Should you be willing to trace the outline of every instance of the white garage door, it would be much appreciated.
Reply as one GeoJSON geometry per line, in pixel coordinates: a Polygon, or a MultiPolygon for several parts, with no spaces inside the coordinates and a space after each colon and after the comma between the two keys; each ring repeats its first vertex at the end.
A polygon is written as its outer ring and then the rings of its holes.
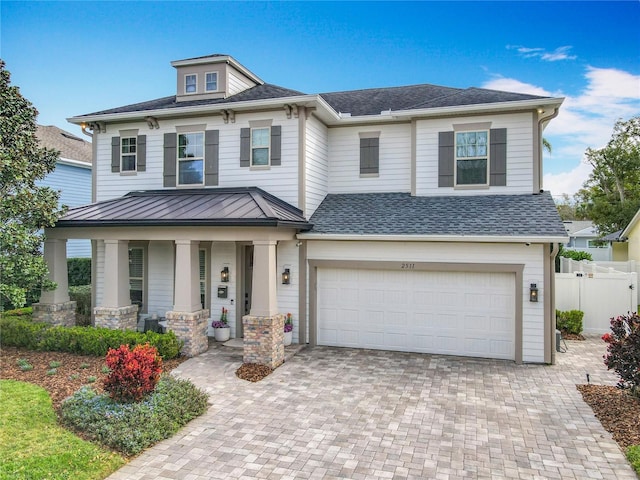
{"type": "Polygon", "coordinates": [[[514,297],[515,273],[441,272],[319,268],[317,282],[317,336],[319,345],[392,350],[505,359],[515,359],[515,302],[514,297]]]}

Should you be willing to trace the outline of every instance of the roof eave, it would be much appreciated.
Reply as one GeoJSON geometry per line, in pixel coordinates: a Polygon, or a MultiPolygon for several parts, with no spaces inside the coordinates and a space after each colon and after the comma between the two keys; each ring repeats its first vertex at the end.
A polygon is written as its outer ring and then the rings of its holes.
{"type": "Polygon", "coordinates": [[[275,219],[232,219],[228,220],[127,220],[60,220],[54,226],[58,228],[77,227],[89,227],[93,228],[110,227],[148,227],[152,226],[169,227],[228,227],[233,226],[254,227],[272,227],[291,228],[305,230],[311,229],[313,225],[307,222],[286,221],[275,219]]]}
{"type": "Polygon", "coordinates": [[[515,236],[463,235],[413,235],[409,234],[405,235],[347,234],[332,234],[314,233],[298,233],[297,238],[301,240],[328,240],[351,241],[376,241],[429,242],[462,242],[485,243],[522,243],[526,244],[539,243],[565,243],[569,241],[569,236],[515,236]]]}

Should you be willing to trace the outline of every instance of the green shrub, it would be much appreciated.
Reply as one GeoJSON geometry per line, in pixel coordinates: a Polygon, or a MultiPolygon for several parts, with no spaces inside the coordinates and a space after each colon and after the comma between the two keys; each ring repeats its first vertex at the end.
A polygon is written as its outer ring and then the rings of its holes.
{"type": "Polygon", "coordinates": [[[22,308],[4,311],[1,316],[27,316],[32,315],[32,307],[26,307],[22,308]]]}
{"type": "Polygon", "coordinates": [[[77,302],[76,309],[76,314],[83,317],[88,317],[90,322],[91,311],[92,313],[91,296],[91,285],[81,285],[79,286],[75,286],[69,287],[69,294],[70,300],[77,302]]]}
{"type": "Polygon", "coordinates": [[[151,332],[141,333],[133,331],[124,331],[90,327],[53,327],[45,323],[36,323],[29,321],[27,317],[4,317],[0,318],[0,341],[2,345],[22,347],[34,350],[53,351],[58,351],[104,357],[110,348],[117,348],[121,345],[125,344],[131,347],[147,343],[157,348],[159,355],[166,359],[176,358],[180,353],[183,343],[176,337],[174,331],[163,334],[151,332]]]}
{"type": "Polygon", "coordinates": [[[556,328],[564,333],[578,335],[582,333],[584,312],[577,310],[564,311],[556,310],[556,328]]]}
{"type": "Polygon", "coordinates": [[[91,285],[91,258],[67,258],[68,280],[68,286],[76,286],[91,285]]]}
{"type": "Polygon", "coordinates": [[[114,401],[106,394],[97,394],[91,387],[83,387],[63,403],[61,409],[61,420],[63,424],[81,433],[87,438],[98,441],[104,445],[129,455],[136,455],[146,448],[172,435],[188,422],[205,412],[207,407],[207,395],[198,389],[189,381],[176,379],[169,375],[162,375],[155,390],[141,402],[131,403],[119,403],[114,401]]]}
{"type": "Polygon", "coordinates": [[[566,257],[576,261],[580,261],[585,260],[592,261],[593,259],[591,254],[587,252],[574,250],[566,250],[566,249],[559,253],[560,256],[566,257]]]}
{"type": "Polygon", "coordinates": [[[626,455],[628,460],[638,475],[640,475],[640,445],[635,445],[627,448],[626,455]]]}

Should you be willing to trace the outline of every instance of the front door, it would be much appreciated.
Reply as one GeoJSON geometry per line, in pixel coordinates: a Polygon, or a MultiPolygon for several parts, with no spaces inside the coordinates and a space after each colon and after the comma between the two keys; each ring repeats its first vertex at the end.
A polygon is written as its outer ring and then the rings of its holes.
{"type": "Polygon", "coordinates": [[[239,316],[237,324],[238,337],[243,337],[243,332],[242,317],[250,314],[251,306],[253,267],[253,245],[240,245],[241,251],[240,257],[241,269],[242,274],[240,280],[240,299],[241,305],[238,305],[239,316]]]}

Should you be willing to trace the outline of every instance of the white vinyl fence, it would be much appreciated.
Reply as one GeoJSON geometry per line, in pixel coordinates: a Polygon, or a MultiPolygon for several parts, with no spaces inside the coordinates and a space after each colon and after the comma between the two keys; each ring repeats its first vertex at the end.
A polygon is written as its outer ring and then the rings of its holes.
{"type": "Polygon", "coordinates": [[[576,262],[569,259],[561,258],[561,270],[568,273],[556,273],[556,310],[580,310],[584,312],[583,329],[584,333],[602,334],[610,330],[609,318],[638,310],[638,276],[636,272],[623,272],[617,271],[610,267],[603,267],[598,264],[586,262],[576,262]]]}

